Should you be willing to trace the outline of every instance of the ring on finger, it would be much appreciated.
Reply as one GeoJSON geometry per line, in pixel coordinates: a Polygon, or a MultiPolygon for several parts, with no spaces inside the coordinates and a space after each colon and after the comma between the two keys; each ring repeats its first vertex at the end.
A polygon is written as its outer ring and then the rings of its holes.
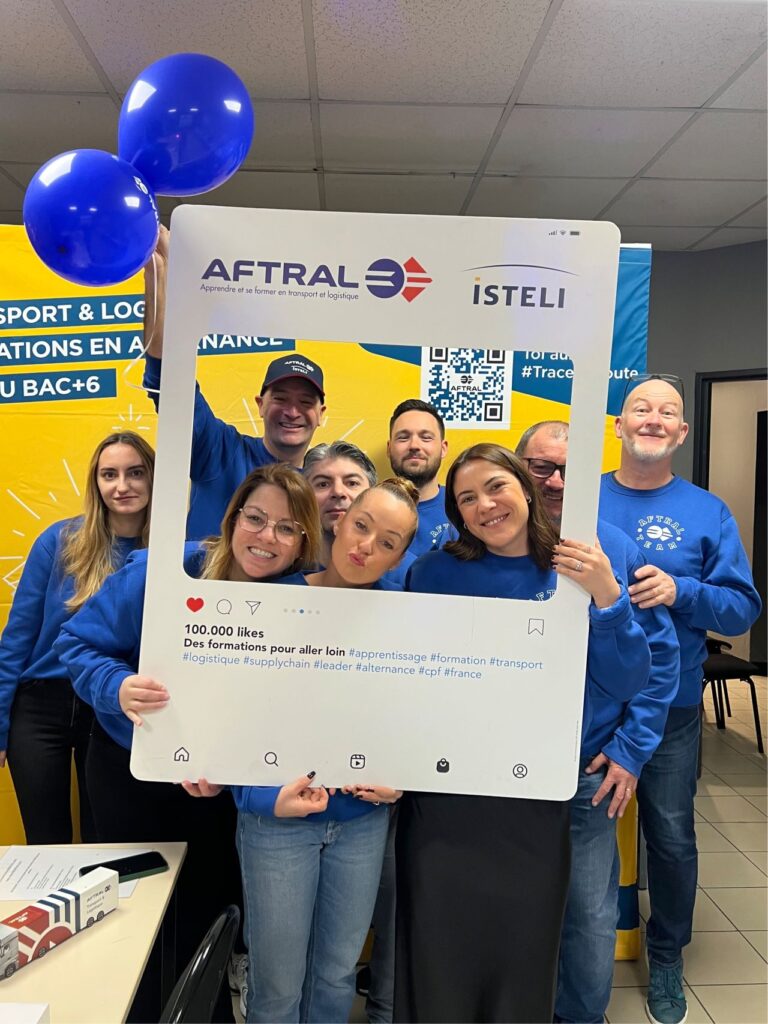
{"type": "Polygon", "coordinates": [[[583,562],[580,560],[576,560],[575,569],[576,572],[582,572],[583,568],[583,562]]]}

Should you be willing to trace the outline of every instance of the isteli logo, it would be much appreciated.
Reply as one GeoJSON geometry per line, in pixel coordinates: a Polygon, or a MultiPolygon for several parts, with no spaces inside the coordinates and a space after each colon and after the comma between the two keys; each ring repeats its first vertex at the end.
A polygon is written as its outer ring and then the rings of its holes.
{"type": "MultiPolygon", "coordinates": [[[[259,285],[277,287],[306,289],[321,286],[331,289],[360,290],[359,282],[351,279],[347,266],[342,264],[335,267],[324,264],[313,266],[299,262],[256,260],[234,260],[230,267],[219,257],[210,262],[202,276],[202,280],[218,279],[228,282],[238,282],[246,278],[255,280],[259,285]]],[[[371,263],[365,274],[365,286],[373,297],[387,299],[401,296],[409,303],[418,297],[433,280],[415,257],[411,257],[402,264],[390,258],[380,258],[371,263]]]]}

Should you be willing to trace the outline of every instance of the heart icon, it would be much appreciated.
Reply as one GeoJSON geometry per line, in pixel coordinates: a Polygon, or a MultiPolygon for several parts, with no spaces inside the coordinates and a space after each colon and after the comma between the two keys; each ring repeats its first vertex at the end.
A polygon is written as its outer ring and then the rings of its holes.
{"type": "Polygon", "coordinates": [[[187,598],[186,605],[192,612],[197,612],[203,608],[204,602],[202,598],[191,598],[187,598]]]}

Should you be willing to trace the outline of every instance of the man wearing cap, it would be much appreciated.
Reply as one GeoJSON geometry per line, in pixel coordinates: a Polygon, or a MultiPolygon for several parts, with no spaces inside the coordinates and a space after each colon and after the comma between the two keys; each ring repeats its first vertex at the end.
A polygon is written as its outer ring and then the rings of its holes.
{"type": "Polygon", "coordinates": [[[663,739],[641,774],[637,794],[648,855],[648,879],[651,910],[646,936],[649,965],[649,987],[646,1008],[649,1019],[660,1024],[679,1024],[686,1019],[682,951],[691,939],[698,866],[694,819],[703,663],[707,655],[706,630],[733,636],[747,631],[760,612],[760,604],[736,522],[723,500],[672,473],[672,457],[687,437],[681,381],[664,375],[648,375],[630,387],[614,429],[622,444],[620,469],[601,478],[600,514],[631,537],[648,561],[628,589],[634,606],[644,609],[667,606],[680,643],[681,667],[679,690],[670,708],[663,739]]]}
{"type": "MultiPolygon", "coordinates": [[[[190,473],[191,487],[186,536],[190,541],[217,534],[229,499],[246,475],[255,468],[273,462],[286,462],[300,469],[305,455],[325,410],[323,372],[316,363],[295,352],[273,360],[268,366],[256,404],[264,425],[264,438],[241,434],[235,427],[216,418],[196,384],[190,473]]],[[[154,257],[156,273],[149,264],[145,274],[145,334],[150,338],[145,359],[144,385],[157,407],[160,385],[166,274],[169,232],[163,227],[154,257]],[[150,310],[155,310],[155,323],[150,323],[150,310]]]]}
{"type": "MultiPolygon", "coordinates": [[[[605,701],[595,708],[594,720],[585,727],[576,795],[571,799],[571,877],[562,932],[555,1009],[556,1021],[602,1022],[611,995],[617,922],[621,925],[619,910],[619,859],[616,838],[616,816],[621,817],[638,785],[638,778],[663,737],[668,708],[677,690],[679,675],[679,648],[667,609],[658,607],[641,611],[635,604],[633,614],[645,632],[651,652],[651,669],[647,685],[627,703],[605,701]]],[[[527,467],[554,525],[560,530],[569,436],[569,426],[563,421],[542,421],[525,430],[515,450],[527,467]]],[[[628,585],[646,562],[632,541],[621,531],[600,518],[597,526],[598,538],[616,573],[628,585]]]]}

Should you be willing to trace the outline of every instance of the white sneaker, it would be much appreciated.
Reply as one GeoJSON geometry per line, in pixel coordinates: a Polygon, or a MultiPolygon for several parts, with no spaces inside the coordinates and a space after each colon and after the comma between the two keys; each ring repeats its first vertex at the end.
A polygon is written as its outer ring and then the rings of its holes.
{"type": "Polygon", "coordinates": [[[243,980],[242,986],[240,990],[239,1003],[239,1007],[242,1018],[245,1020],[247,1016],[247,996],[248,992],[247,973],[243,980]]]}
{"type": "Polygon", "coordinates": [[[230,991],[233,993],[241,991],[246,982],[248,965],[248,955],[244,953],[233,953],[230,957],[227,968],[227,973],[230,991]]]}

